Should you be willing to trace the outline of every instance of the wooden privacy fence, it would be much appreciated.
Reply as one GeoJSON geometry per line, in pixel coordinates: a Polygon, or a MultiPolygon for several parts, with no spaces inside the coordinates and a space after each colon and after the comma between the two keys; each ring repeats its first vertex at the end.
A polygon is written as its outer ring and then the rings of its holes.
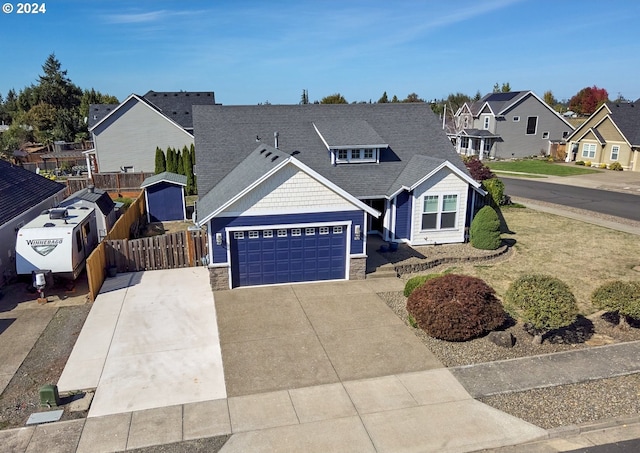
{"type": "Polygon", "coordinates": [[[126,239],[130,236],[131,227],[138,222],[140,218],[144,215],[146,206],[144,193],[141,193],[139,197],[133,202],[127,210],[116,222],[105,238],[90,255],[86,261],[86,268],[89,290],[89,297],[93,301],[97,295],[106,277],[106,270],[107,264],[105,246],[105,240],[114,239],[126,239]]]}
{"type": "Polygon", "coordinates": [[[205,231],[184,231],[156,236],[137,239],[113,239],[104,241],[107,267],[115,266],[118,272],[134,272],[138,271],[192,267],[203,265],[203,257],[206,261],[207,253],[207,237],[205,231]]]}

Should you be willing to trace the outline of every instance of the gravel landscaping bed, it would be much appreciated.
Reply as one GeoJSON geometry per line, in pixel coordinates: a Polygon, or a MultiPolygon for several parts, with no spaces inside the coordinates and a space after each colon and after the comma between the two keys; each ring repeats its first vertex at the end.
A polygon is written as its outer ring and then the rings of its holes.
{"type": "MultiPolygon", "coordinates": [[[[40,406],[39,388],[44,385],[57,383],[92,305],[87,304],[57,308],[56,313],[31,350],[17,371],[0,397],[0,429],[5,429],[25,426],[26,421],[32,413],[45,411],[49,409],[40,406]]],[[[62,420],[68,420],[87,417],[87,412],[69,412],[69,406],[65,404],[62,420]]]]}
{"type": "MultiPolygon", "coordinates": [[[[632,375],[521,392],[496,395],[478,399],[484,403],[546,429],[623,416],[640,415],[640,373],[632,375]]],[[[640,340],[640,326],[626,330],[618,328],[614,319],[600,312],[579,320],[573,327],[550,333],[541,345],[534,345],[530,334],[518,322],[502,327],[517,339],[513,348],[507,348],[495,345],[485,337],[463,342],[449,342],[430,337],[418,328],[411,327],[407,319],[406,300],[402,292],[387,292],[378,294],[388,305],[438,358],[445,366],[450,367],[567,351],[621,342],[640,340]]],[[[450,269],[449,265],[440,265],[422,273],[438,273],[450,269]]],[[[509,259],[509,253],[485,262],[487,265],[509,259]]],[[[459,246],[461,256],[469,246],[464,244],[459,246]]],[[[406,281],[413,275],[409,274],[401,277],[406,281]]],[[[450,254],[455,247],[447,247],[450,254]]]]}

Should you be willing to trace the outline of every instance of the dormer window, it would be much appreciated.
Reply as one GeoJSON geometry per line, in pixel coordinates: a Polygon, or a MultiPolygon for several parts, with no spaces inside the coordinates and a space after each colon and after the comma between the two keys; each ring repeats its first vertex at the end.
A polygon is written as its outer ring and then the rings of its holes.
{"type": "Polygon", "coordinates": [[[335,159],[333,163],[338,164],[351,163],[349,164],[362,163],[375,163],[379,162],[379,148],[355,148],[353,149],[339,149],[332,152],[332,159],[335,159]]]}

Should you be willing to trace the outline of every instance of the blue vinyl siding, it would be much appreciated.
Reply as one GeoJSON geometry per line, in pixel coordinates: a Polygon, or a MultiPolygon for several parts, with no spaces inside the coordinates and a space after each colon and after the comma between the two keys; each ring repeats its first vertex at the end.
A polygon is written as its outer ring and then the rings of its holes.
{"type": "Polygon", "coordinates": [[[396,210],[395,235],[395,239],[409,239],[411,226],[412,197],[410,192],[404,191],[396,196],[396,210]]]}
{"type": "Polygon", "coordinates": [[[184,220],[184,211],[182,194],[183,190],[182,186],[165,182],[161,182],[146,188],[150,219],[153,222],[177,220],[184,220]]]}
{"type": "MultiPolygon", "coordinates": [[[[353,225],[361,225],[364,232],[366,223],[363,210],[354,210],[352,211],[321,212],[315,213],[293,214],[266,216],[246,216],[213,218],[210,223],[210,229],[212,237],[215,237],[215,233],[221,232],[223,237],[226,237],[225,228],[234,227],[279,225],[315,223],[326,222],[344,222],[351,221],[353,225]]],[[[223,242],[223,244],[219,245],[213,244],[213,263],[227,263],[227,244],[223,242]]],[[[364,253],[363,244],[364,244],[362,235],[360,240],[354,240],[352,231],[352,238],[346,238],[350,243],[350,250],[351,254],[360,254],[364,253]]]]}

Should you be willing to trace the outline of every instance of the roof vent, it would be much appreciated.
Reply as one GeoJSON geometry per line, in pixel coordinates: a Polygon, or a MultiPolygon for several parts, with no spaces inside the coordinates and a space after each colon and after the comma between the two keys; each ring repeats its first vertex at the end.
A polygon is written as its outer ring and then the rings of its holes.
{"type": "Polygon", "coordinates": [[[267,152],[267,155],[266,153],[265,157],[269,157],[272,153],[271,152],[267,152]]]}
{"type": "Polygon", "coordinates": [[[279,147],[279,132],[275,131],[277,132],[274,132],[274,140],[275,144],[274,146],[277,150],[279,147]]]}
{"type": "Polygon", "coordinates": [[[273,162],[280,156],[276,155],[275,156],[271,158],[271,162],[273,162]]]}
{"type": "Polygon", "coordinates": [[[260,150],[260,154],[262,154],[267,150],[264,148],[260,150]]]}
{"type": "Polygon", "coordinates": [[[44,224],[43,227],[55,227],[55,224],[54,223],[50,223],[48,222],[44,224]]]}
{"type": "Polygon", "coordinates": [[[88,193],[94,193],[95,191],[95,186],[93,185],[88,185],[87,188],[88,193]]]}

